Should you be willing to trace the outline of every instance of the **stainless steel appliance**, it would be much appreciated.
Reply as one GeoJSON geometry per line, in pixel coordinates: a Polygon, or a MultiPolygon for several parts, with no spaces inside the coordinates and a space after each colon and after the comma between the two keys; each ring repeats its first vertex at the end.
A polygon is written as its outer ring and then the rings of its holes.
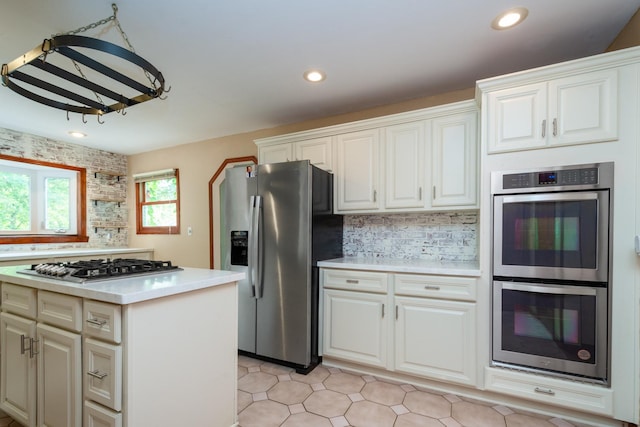
{"type": "Polygon", "coordinates": [[[104,259],[86,260],[71,262],[48,262],[32,265],[30,269],[19,270],[18,273],[47,278],[52,278],[70,282],[79,283],[92,282],[117,279],[130,276],[134,276],[164,273],[172,271],[182,270],[180,267],[172,265],[171,261],[159,261],[139,259],[104,259]]]}
{"type": "Polygon", "coordinates": [[[238,345],[241,352],[295,367],[301,373],[307,372],[318,363],[318,261],[342,256],[342,216],[333,215],[333,180],[331,174],[313,166],[307,161],[298,161],[254,166],[247,168],[240,167],[227,170],[223,186],[225,243],[222,249],[223,269],[246,272],[246,279],[238,284],[239,300],[239,330],[238,345]]]}
{"type": "Polygon", "coordinates": [[[492,271],[493,278],[492,363],[496,366],[503,366],[583,379],[587,381],[608,384],[609,361],[609,309],[612,211],[614,164],[603,163],[492,173],[493,250],[492,271]]]}

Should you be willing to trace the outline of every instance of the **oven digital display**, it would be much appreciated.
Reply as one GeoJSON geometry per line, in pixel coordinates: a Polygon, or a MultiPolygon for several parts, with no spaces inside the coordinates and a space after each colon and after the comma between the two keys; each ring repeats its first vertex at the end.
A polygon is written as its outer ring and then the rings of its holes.
{"type": "Polygon", "coordinates": [[[538,184],[541,185],[549,185],[556,184],[558,183],[557,179],[557,175],[556,172],[544,172],[538,174],[538,184]]]}

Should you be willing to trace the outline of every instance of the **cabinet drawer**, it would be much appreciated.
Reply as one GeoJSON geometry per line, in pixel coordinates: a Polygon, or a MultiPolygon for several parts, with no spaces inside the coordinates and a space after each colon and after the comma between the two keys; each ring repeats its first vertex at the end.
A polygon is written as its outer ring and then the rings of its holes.
{"type": "Polygon", "coordinates": [[[101,342],[87,337],[84,342],[84,362],[83,366],[84,372],[84,397],[106,406],[116,411],[120,411],[122,406],[122,348],[117,345],[101,342]]]}
{"type": "Polygon", "coordinates": [[[21,316],[35,319],[37,311],[37,293],[36,289],[32,288],[15,285],[7,283],[2,283],[1,292],[1,302],[3,310],[21,316]]]}
{"type": "Polygon", "coordinates": [[[332,269],[322,269],[323,288],[330,288],[372,292],[377,293],[386,293],[388,289],[388,274],[379,272],[370,272],[350,270],[332,269]]]}
{"type": "Polygon", "coordinates": [[[115,412],[89,401],[85,401],[84,406],[84,420],[83,425],[89,427],[122,427],[122,413],[115,412]]]}
{"type": "Polygon", "coordinates": [[[121,342],[121,307],[118,305],[89,300],[85,300],[83,314],[83,330],[84,334],[104,340],[119,343],[121,342]]]}
{"type": "Polygon", "coordinates": [[[470,301],[476,301],[477,279],[472,277],[448,276],[421,275],[411,274],[395,274],[394,279],[395,295],[402,295],[448,299],[470,301]]]}
{"type": "Polygon", "coordinates": [[[82,299],[77,297],[66,295],[45,291],[38,291],[38,320],[51,325],[56,326],[73,331],[78,332],[82,331],[82,299]]]}

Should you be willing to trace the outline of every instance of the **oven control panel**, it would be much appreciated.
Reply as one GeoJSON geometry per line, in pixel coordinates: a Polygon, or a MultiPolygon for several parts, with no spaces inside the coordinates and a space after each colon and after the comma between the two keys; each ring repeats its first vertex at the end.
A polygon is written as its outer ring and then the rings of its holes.
{"type": "Polygon", "coordinates": [[[506,190],[510,189],[531,188],[555,186],[594,185],[598,184],[598,167],[590,167],[592,168],[570,169],[564,169],[553,171],[545,171],[505,174],[503,177],[502,188],[506,190]]]}

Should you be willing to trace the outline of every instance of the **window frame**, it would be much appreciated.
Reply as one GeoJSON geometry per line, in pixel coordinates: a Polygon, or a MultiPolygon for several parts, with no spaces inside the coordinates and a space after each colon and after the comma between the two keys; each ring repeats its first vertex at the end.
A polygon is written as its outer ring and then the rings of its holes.
{"type": "Polygon", "coordinates": [[[78,167],[45,161],[24,158],[0,154],[0,159],[18,163],[24,163],[58,169],[73,171],[77,173],[76,188],[76,234],[0,234],[0,244],[25,244],[48,243],[80,243],[88,242],[89,238],[87,234],[86,217],[86,168],[78,167]]]}
{"type": "Polygon", "coordinates": [[[149,179],[139,182],[135,182],[136,211],[136,234],[164,234],[171,235],[180,234],[180,186],[179,171],[176,167],[174,177],[176,180],[176,200],[166,200],[158,202],[145,202],[143,194],[146,182],[154,181],[163,179],[167,179],[167,177],[162,177],[155,179],[149,179]],[[142,216],[143,206],[153,205],[168,204],[171,203],[175,203],[176,207],[176,226],[161,226],[147,227],[143,226],[142,216]]]}

